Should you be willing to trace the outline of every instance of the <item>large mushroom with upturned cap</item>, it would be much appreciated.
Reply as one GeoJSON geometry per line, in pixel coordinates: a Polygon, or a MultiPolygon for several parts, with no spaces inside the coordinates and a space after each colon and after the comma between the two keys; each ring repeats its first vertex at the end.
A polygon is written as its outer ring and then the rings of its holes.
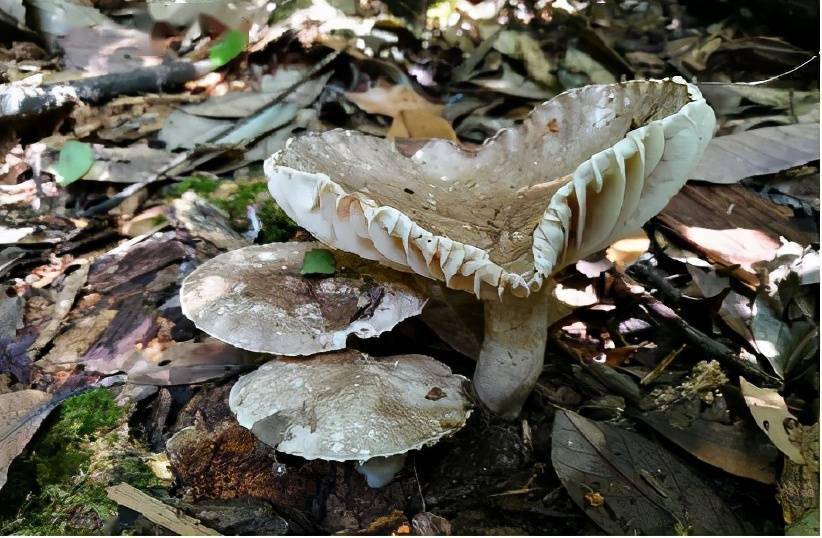
{"type": "Polygon", "coordinates": [[[535,108],[521,126],[503,130],[474,151],[443,140],[399,143],[353,131],[335,130],[298,137],[264,163],[270,191],[277,203],[291,218],[325,244],[398,269],[445,282],[448,287],[473,293],[485,301],[485,337],[472,384],[479,398],[490,410],[507,417],[516,417],[542,370],[550,308],[549,277],[564,267],[636,231],[663,208],[687,180],[688,172],[699,160],[714,130],[715,116],[696,87],[675,79],[591,86],[570,90],[535,108]]]}

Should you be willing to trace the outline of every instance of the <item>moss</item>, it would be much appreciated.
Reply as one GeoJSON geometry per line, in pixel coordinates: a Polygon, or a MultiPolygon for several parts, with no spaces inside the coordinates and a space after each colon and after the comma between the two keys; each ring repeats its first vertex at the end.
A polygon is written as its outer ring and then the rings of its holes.
{"type": "Polygon", "coordinates": [[[67,399],[56,411],[56,421],[47,429],[46,433],[34,446],[31,457],[38,484],[42,487],[62,482],[73,476],[83,467],[88,465],[90,458],[89,451],[81,446],[96,431],[112,429],[122,421],[125,411],[117,406],[111,393],[105,389],[95,389],[67,399]]]}
{"type": "Polygon", "coordinates": [[[200,195],[206,196],[214,192],[219,187],[219,182],[215,180],[203,177],[194,176],[184,178],[180,181],[168,187],[166,193],[171,197],[176,198],[180,197],[184,193],[190,190],[195,192],[200,195]]]}
{"type": "Polygon", "coordinates": [[[257,215],[261,221],[260,242],[265,243],[287,241],[298,228],[295,224],[276,203],[271,200],[266,200],[257,208],[257,215]]]}
{"type": "Polygon", "coordinates": [[[245,232],[249,227],[247,208],[252,205],[256,205],[256,213],[262,228],[259,235],[259,242],[266,243],[287,241],[297,229],[296,225],[269,196],[266,181],[244,181],[240,182],[224,181],[220,182],[204,178],[191,177],[171,186],[168,192],[169,196],[178,197],[185,192],[191,190],[202,196],[226,213],[232,226],[239,232],[245,232]]]}
{"type": "Polygon", "coordinates": [[[148,465],[140,457],[134,456],[127,456],[118,461],[109,474],[109,480],[114,483],[126,482],[138,489],[145,490],[150,490],[160,488],[164,488],[165,484],[153,473],[148,465]]]}
{"type": "Polygon", "coordinates": [[[46,487],[20,510],[15,518],[4,525],[0,523],[0,533],[20,535],[86,535],[101,527],[104,521],[116,514],[117,505],[107,497],[105,487],[89,480],[84,480],[77,485],[59,484],[46,487]]]}
{"type": "Polygon", "coordinates": [[[142,490],[164,487],[163,482],[153,474],[128,436],[125,410],[117,405],[107,389],[94,389],[66,400],[42,427],[25,453],[14,461],[9,474],[9,486],[0,493],[0,534],[36,535],[68,535],[91,534],[101,531],[104,521],[117,514],[117,505],[106,496],[106,486],[124,481],[142,490]]]}
{"type": "Polygon", "coordinates": [[[117,405],[112,394],[108,390],[100,388],[88,391],[68,399],[58,408],[58,421],[50,430],[50,435],[76,439],[80,439],[101,430],[110,430],[122,422],[126,411],[117,405]]]}

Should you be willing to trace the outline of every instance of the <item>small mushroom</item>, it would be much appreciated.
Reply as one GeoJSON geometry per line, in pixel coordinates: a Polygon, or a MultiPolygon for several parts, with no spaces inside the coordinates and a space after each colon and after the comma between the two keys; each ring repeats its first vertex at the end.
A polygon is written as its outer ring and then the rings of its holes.
{"type": "Polygon", "coordinates": [[[308,278],[299,273],[306,252],[323,247],[318,242],[290,242],[247,247],[221,254],[201,265],[184,280],[180,294],[183,313],[201,330],[229,344],[246,350],[290,356],[305,355],[345,348],[348,335],[370,338],[389,330],[402,320],[420,313],[425,303],[424,297],[406,284],[391,280],[379,265],[344,253],[334,253],[339,273],[326,278],[308,278]]]}
{"type": "Polygon", "coordinates": [[[450,288],[472,292],[485,300],[485,336],[473,383],[480,400],[493,411],[507,417],[516,417],[542,369],[550,308],[550,286],[543,285],[558,270],[634,232],[665,207],[687,179],[688,171],[698,162],[713,132],[715,116],[696,87],[676,79],[590,86],[568,91],[535,108],[521,126],[502,130],[477,150],[467,150],[445,140],[401,144],[352,131],[334,130],[297,137],[265,163],[271,194],[286,213],[323,243],[381,263],[445,282],[450,288]]]}
{"type": "Polygon", "coordinates": [[[364,474],[372,487],[380,487],[388,483],[402,466],[406,452],[435,443],[444,436],[454,433],[464,425],[471,412],[471,404],[462,389],[465,378],[452,373],[448,367],[429,357],[421,355],[405,355],[376,358],[355,351],[347,350],[303,359],[277,359],[240,378],[230,391],[229,406],[241,425],[249,429],[261,440],[282,452],[310,459],[360,462],[357,469],[364,474]]]}

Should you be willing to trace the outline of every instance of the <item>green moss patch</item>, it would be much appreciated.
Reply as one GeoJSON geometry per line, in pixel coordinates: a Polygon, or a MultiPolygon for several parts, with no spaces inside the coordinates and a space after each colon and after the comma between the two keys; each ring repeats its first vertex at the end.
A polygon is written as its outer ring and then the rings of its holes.
{"type": "Polygon", "coordinates": [[[232,226],[239,232],[245,232],[248,228],[247,208],[252,205],[256,205],[256,212],[262,227],[258,238],[260,243],[280,242],[287,241],[298,228],[274,201],[268,193],[266,181],[220,181],[196,176],[186,178],[168,188],[167,194],[172,197],[179,197],[187,191],[193,191],[203,197],[226,213],[232,226]]]}
{"type": "Polygon", "coordinates": [[[116,514],[118,506],[105,495],[107,485],[124,482],[145,490],[165,487],[164,483],[153,474],[144,460],[145,449],[135,445],[128,435],[125,410],[117,405],[112,394],[107,389],[94,389],[68,399],[46,421],[23,455],[17,458],[10,468],[8,485],[0,492],[0,535],[75,535],[102,534],[104,522],[116,514]]]}

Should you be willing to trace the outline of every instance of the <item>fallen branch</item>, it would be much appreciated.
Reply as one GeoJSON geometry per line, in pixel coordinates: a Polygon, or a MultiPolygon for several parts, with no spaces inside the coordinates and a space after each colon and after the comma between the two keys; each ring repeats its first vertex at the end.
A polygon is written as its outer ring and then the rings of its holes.
{"type": "Polygon", "coordinates": [[[118,504],[136,511],[152,522],[182,536],[220,536],[218,532],[203,525],[196,519],[186,515],[137,489],[125,483],[107,488],[107,494],[110,499],[118,504]]]}
{"type": "Polygon", "coordinates": [[[116,73],[35,87],[30,87],[19,85],[9,85],[0,90],[0,120],[18,119],[40,115],[63,107],[69,104],[81,102],[92,104],[100,103],[120,95],[130,95],[172,89],[206,74],[214,69],[210,60],[195,62],[178,61],[136,70],[126,73],[116,73]]]}
{"type": "Polygon", "coordinates": [[[629,277],[615,274],[610,288],[612,296],[617,299],[633,301],[641,305],[653,319],[682,336],[689,344],[702,350],[706,355],[739,372],[750,378],[754,378],[772,386],[781,384],[779,379],[767,373],[756,364],[741,358],[728,347],[705,334],[691,325],[673,310],[646,291],[637,293],[631,289],[630,282],[626,281],[629,277]]]}
{"type": "MultiPolygon", "coordinates": [[[[289,94],[323,70],[338,56],[340,52],[333,52],[314,65],[305,76],[284,90],[274,99],[246,118],[222,131],[213,137],[210,142],[218,141],[229,132],[242,127],[256,118],[270,107],[281,101],[289,94]]],[[[78,215],[86,218],[103,213],[117,206],[130,196],[147,186],[152,181],[146,182],[134,183],[119,193],[102,202],[83,211],[78,215]]],[[[190,157],[196,154],[196,150],[181,153],[179,159],[172,164],[157,172],[156,178],[166,175],[173,176],[185,170],[190,157]]],[[[272,128],[261,133],[259,137],[266,135],[276,127],[272,128]]]]}

